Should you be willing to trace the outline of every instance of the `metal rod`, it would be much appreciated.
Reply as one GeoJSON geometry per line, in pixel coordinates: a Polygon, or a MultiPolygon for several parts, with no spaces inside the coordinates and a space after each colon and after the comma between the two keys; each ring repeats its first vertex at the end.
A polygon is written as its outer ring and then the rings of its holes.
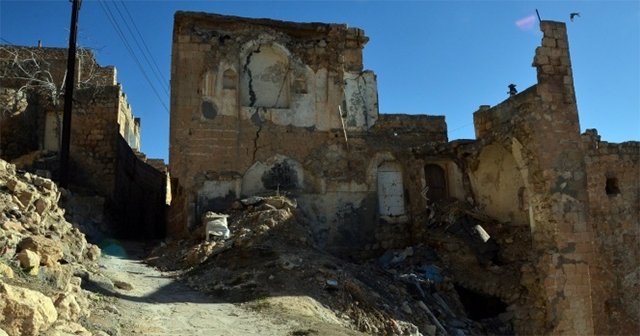
{"type": "Polygon", "coordinates": [[[69,177],[69,161],[71,126],[71,122],[73,102],[73,94],[75,83],[76,46],[78,17],[81,0],[73,0],[70,30],[69,44],[67,62],[67,73],[65,83],[64,106],[63,116],[62,135],[60,150],[59,185],[67,189],[69,177]]]}
{"type": "Polygon", "coordinates": [[[347,149],[348,151],[349,149],[348,139],[344,120],[342,114],[342,110],[340,105],[338,105],[339,110],[339,114],[342,125],[345,141],[347,149]]]}

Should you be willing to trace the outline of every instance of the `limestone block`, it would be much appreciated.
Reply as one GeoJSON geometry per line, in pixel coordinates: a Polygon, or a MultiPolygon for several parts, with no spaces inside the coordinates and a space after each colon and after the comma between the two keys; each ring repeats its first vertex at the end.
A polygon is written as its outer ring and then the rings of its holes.
{"type": "Polygon", "coordinates": [[[43,265],[51,266],[57,263],[59,260],[63,258],[63,250],[60,242],[41,236],[31,236],[24,239],[19,243],[18,248],[20,250],[26,249],[31,250],[37,253],[40,257],[43,265]]]}
{"type": "Polygon", "coordinates": [[[6,332],[11,335],[38,335],[50,327],[57,319],[58,315],[51,299],[39,292],[28,289],[10,285],[5,283],[0,283],[0,312],[0,320],[5,328],[6,332]]]}
{"type": "Polygon", "coordinates": [[[48,199],[44,198],[40,198],[36,200],[35,204],[36,212],[40,215],[42,215],[45,211],[49,209],[50,205],[50,201],[48,199]]]}
{"type": "Polygon", "coordinates": [[[30,250],[25,249],[17,255],[20,265],[23,269],[28,270],[28,273],[32,275],[37,275],[39,271],[40,260],[40,256],[36,253],[30,250]]]}
{"type": "Polygon", "coordinates": [[[23,206],[23,208],[28,208],[35,196],[34,192],[28,189],[24,189],[24,190],[18,192],[18,198],[20,202],[23,206]]]}
{"type": "Polygon", "coordinates": [[[101,256],[101,251],[99,247],[95,245],[91,244],[90,244],[88,248],[86,250],[85,254],[88,260],[95,261],[101,256]]]}
{"type": "Polygon", "coordinates": [[[8,279],[14,278],[14,273],[12,268],[7,265],[3,263],[0,263],[0,277],[10,278],[8,279]]]}
{"type": "Polygon", "coordinates": [[[46,190],[53,191],[57,191],[54,189],[57,189],[55,184],[49,179],[43,178],[38,176],[34,176],[33,179],[33,184],[46,190]]]}
{"type": "Polygon", "coordinates": [[[556,46],[556,40],[551,38],[544,38],[542,41],[542,46],[546,47],[555,48],[556,46]]]}
{"type": "Polygon", "coordinates": [[[27,188],[27,185],[23,182],[19,181],[16,177],[12,176],[7,180],[6,185],[13,194],[15,194],[19,191],[23,190],[27,188]]]}
{"type": "Polygon", "coordinates": [[[57,264],[54,266],[45,266],[40,268],[39,278],[46,282],[48,284],[55,289],[60,290],[66,290],[68,286],[69,281],[73,276],[73,268],[69,265],[63,265],[57,264]]]}
{"type": "Polygon", "coordinates": [[[7,220],[2,224],[2,228],[5,230],[9,231],[22,232],[24,229],[23,225],[20,223],[15,221],[9,220],[7,220]]]}
{"type": "Polygon", "coordinates": [[[59,295],[54,304],[56,308],[58,315],[60,319],[69,320],[71,321],[76,320],[82,316],[82,309],[80,305],[76,299],[75,295],[71,293],[64,293],[59,295]]]}

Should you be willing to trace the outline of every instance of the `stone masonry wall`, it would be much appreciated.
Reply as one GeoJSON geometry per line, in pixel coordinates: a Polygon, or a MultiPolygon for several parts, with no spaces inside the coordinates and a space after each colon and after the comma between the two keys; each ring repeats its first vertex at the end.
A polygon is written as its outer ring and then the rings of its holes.
{"type": "Polygon", "coordinates": [[[72,182],[92,188],[101,195],[109,197],[113,195],[115,179],[115,167],[117,148],[118,125],[117,120],[121,90],[120,86],[102,87],[99,91],[92,89],[78,90],[73,94],[76,101],[72,118],[70,155],[73,170],[70,176],[72,182]]]}
{"type": "MultiPolygon", "coordinates": [[[[80,48],[76,67],[78,82],[74,97],[71,141],[72,181],[78,184],[93,188],[102,195],[111,196],[113,192],[116,151],[116,137],[118,133],[127,139],[132,146],[139,146],[140,141],[139,124],[133,117],[130,107],[120,85],[116,81],[116,69],[112,66],[102,67],[98,64],[91,50],[80,48]]],[[[0,141],[3,157],[13,159],[29,153],[47,148],[57,148],[60,140],[63,100],[60,95],[66,72],[67,48],[53,48],[10,46],[0,46],[0,87],[23,88],[27,94],[28,106],[24,112],[2,121],[0,141]],[[56,90],[43,89],[37,85],[42,82],[50,83],[56,90]],[[55,124],[50,130],[54,134],[47,134],[47,122],[55,124]],[[27,76],[37,70],[47,75],[27,76]],[[32,78],[38,81],[31,81],[23,78],[32,78]]]]}
{"type": "Polygon", "coordinates": [[[197,215],[197,194],[207,180],[217,179],[227,186],[238,182],[231,181],[241,176],[256,162],[265,162],[277,155],[283,155],[301,163],[314,149],[343,138],[343,128],[356,133],[373,125],[377,116],[377,100],[374,74],[362,71],[361,49],[367,40],[361,30],[335,24],[300,24],[269,20],[229,17],[210,14],[177,12],[175,19],[172,70],[172,77],[170,170],[176,190],[184,190],[184,202],[175,203],[180,197],[176,192],[171,218],[176,218],[169,231],[178,232],[195,223],[197,215]]]}
{"type": "Polygon", "coordinates": [[[628,142],[617,144],[601,141],[596,130],[588,130],[582,136],[587,166],[588,192],[590,208],[589,215],[595,236],[594,245],[596,253],[596,263],[592,273],[594,324],[596,335],[629,335],[640,334],[640,325],[638,321],[640,313],[640,240],[640,142],[628,142]]]}
{"type": "Polygon", "coordinates": [[[578,118],[565,25],[559,22],[543,21],[540,26],[543,33],[542,45],[537,48],[533,64],[537,68],[538,84],[493,109],[482,108],[474,118],[480,143],[497,143],[508,149],[516,163],[524,181],[534,251],[533,270],[522,275],[522,282],[530,294],[522,310],[517,312],[516,321],[517,332],[525,334],[546,333],[573,335],[590,335],[594,333],[591,291],[591,273],[594,266],[593,237],[589,215],[589,200],[587,196],[586,170],[579,130],[578,118]]]}
{"type": "Polygon", "coordinates": [[[174,191],[169,218],[171,234],[176,235],[197,225],[201,213],[207,210],[223,210],[237,198],[277,190],[297,195],[302,211],[316,224],[312,229],[319,245],[339,254],[377,250],[405,245],[413,232],[410,216],[426,207],[420,191],[424,188],[424,159],[416,160],[411,154],[411,148],[446,144],[447,132],[444,117],[398,115],[378,115],[375,75],[362,69],[362,48],[368,39],[361,30],[338,24],[298,23],[222,16],[211,14],[178,12],[175,18],[172,69],[172,98],[170,166],[174,191]],[[391,202],[397,202],[399,215],[382,220],[380,211],[378,168],[383,165],[396,168],[387,175],[397,179],[391,202]]]}

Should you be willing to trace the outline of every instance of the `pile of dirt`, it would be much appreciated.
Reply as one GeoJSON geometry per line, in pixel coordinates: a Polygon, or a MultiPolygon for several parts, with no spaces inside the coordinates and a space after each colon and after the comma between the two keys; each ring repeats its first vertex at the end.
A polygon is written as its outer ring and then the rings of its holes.
{"type": "Polygon", "coordinates": [[[17,171],[15,166],[0,159],[0,335],[93,335],[105,335],[91,332],[78,322],[83,320],[90,314],[92,303],[91,296],[80,287],[82,281],[81,277],[95,277],[95,262],[100,256],[101,252],[98,247],[87,242],[83,233],[65,219],[65,211],[57,206],[62,194],[67,192],[58,189],[55,183],[48,179],[22,171],[17,171]]]}
{"type": "MultiPolygon", "coordinates": [[[[205,227],[196,228],[189,239],[172,242],[155,249],[147,261],[161,269],[178,271],[179,277],[192,287],[226,302],[232,302],[276,316],[307,321],[307,325],[335,324],[368,334],[387,335],[469,335],[510,334],[509,324],[497,318],[487,323],[470,319],[448,267],[428,245],[413,246],[402,250],[390,250],[379,258],[357,263],[346,261],[326,253],[315,246],[311,237],[308,220],[297,210],[295,201],[282,196],[254,197],[236,202],[228,214],[228,227],[232,236],[226,240],[210,241],[205,240],[205,227]]],[[[317,332],[318,327],[311,327],[306,334],[317,332]]]]}

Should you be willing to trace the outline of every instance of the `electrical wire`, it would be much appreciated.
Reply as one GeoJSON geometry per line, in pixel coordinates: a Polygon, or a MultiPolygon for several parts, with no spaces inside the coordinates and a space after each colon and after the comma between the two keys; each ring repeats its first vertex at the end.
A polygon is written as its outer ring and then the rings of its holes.
{"type": "MultiPolygon", "coordinates": [[[[129,14],[129,20],[127,20],[118,6],[118,2],[113,2],[113,6],[116,10],[129,33],[129,35],[133,40],[141,53],[149,68],[158,81],[164,84],[168,84],[168,81],[164,80],[158,69],[152,67],[152,56],[150,60],[150,58],[147,54],[143,48],[143,44],[146,48],[146,44],[142,35],[138,32],[138,39],[134,34],[128,21],[135,25],[135,23],[129,14]]],[[[162,88],[167,96],[169,96],[169,93],[167,89],[167,85],[162,85],[162,88]]],[[[121,0],[120,2],[122,5],[123,3],[121,0]]]]}
{"type": "Polygon", "coordinates": [[[14,43],[4,38],[0,37],[0,41],[1,40],[11,45],[15,45],[14,43]]]}
{"type": "Polygon", "coordinates": [[[156,70],[160,75],[165,83],[169,83],[169,82],[163,74],[153,56],[153,55],[145,42],[143,37],[133,19],[133,18],[127,6],[126,7],[126,2],[122,1],[120,1],[128,16],[133,25],[134,28],[142,41],[146,51],[152,61],[153,64],[156,70]]]}
{"type": "Polygon", "coordinates": [[[118,25],[116,19],[111,10],[107,4],[104,0],[98,0],[105,14],[109,20],[112,26],[120,38],[132,59],[133,59],[143,76],[158,99],[168,114],[169,110],[163,99],[156,88],[153,84],[146,72],[140,61],[133,50],[133,49],[127,40],[125,35],[118,25]]]}

